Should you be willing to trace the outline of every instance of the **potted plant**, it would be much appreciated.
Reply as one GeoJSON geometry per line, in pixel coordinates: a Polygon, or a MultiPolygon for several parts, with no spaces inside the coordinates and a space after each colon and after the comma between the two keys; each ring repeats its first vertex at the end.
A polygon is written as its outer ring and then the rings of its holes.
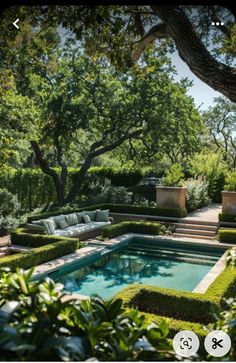
{"type": "Polygon", "coordinates": [[[232,214],[236,214],[236,169],[233,170],[226,175],[225,181],[226,179],[225,190],[222,191],[222,211],[223,213],[232,214]]]}
{"type": "Polygon", "coordinates": [[[180,164],[175,163],[171,167],[166,173],[161,186],[156,186],[156,203],[158,207],[165,208],[186,208],[186,196],[187,188],[183,186],[183,180],[184,174],[182,168],[180,164]]]}

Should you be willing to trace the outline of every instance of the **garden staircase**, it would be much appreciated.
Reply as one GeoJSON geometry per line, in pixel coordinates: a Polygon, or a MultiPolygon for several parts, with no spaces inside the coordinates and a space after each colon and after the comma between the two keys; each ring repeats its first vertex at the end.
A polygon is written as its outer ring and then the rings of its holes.
{"type": "Polygon", "coordinates": [[[190,220],[185,219],[183,222],[177,223],[176,224],[176,228],[174,234],[173,232],[173,236],[180,238],[182,237],[187,238],[191,238],[208,240],[212,240],[214,239],[217,232],[219,226],[217,222],[204,221],[200,220],[190,220]]]}

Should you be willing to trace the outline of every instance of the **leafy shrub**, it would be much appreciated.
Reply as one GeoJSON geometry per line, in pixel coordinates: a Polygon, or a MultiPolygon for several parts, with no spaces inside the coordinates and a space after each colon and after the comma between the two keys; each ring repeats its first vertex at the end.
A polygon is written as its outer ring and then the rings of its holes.
{"type": "Polygon", "coordinates": [[[163,185],[168,186],[182,186],[184,175],[183,170],[181,165],[177,163],[176,163],[172,165],[169,170],[167,170],[166,174],[163,180],[163,185]]]}
{"type": "Polygon", "coordinates": [[[236,170],[234,170],[232,171],[227,173],[225,179],[226,184],[225,185],[225,190],[230,191],[236,191],[236,170]]]}
{"type": "Polygon", "coordinates": [[[33,271],[25,272],[21,270],[14,274],[2,272],[0,278],[0,317],[1,323],[0,346],[1,359],[8,361],[82,361],[90,360],[105,361],[131,361],[170,360],[174,358],[171,342],[167,337],[169,332],[168,325],[164,320],[158,324],[146,322],[144,316],[135,310],[125,311],[122,307],[122,302],[119,298],[114,301],[104,301],[99,298],[84,301],[68,300],[63,300],[64,294],[62,293],[63,285],[55,283],[48,278],[43,282],[34,282],[30,281],[33,271]]]}
{"type": "Polygon", "coordinates": [[[6,189],[0,189],[0,215],[4,217],[15,214],[18,212],[20,207],[16,196],[11,193],[6,189]]]}
{"type": "Polygon", "coordinates": [[[161,230],[161,226],[159,223],[153,222],[154,223],[148,222],[130,222],[126,221],[128,222],[123,222],[103,228],[102,235],[105,238],[113,238],[113,237],[127,233],[144,233],[157,235],[160,234],[161,230]]]}
{"type": "Polygon", "coordinates": [[[208,194],[211,199],[215,201],[216,197],[219,193],[217,187],[219,188],[221,183],[219,183],[220,179],[222,178],[222,174],[226,173],[227,169],[227,165],[223,160],[222,154],[213,152],[212,153],[200,152],[202,153],[195,154],[195,157],[191,156],[190,162],[190,171],[192,175],[205,177],[208,182],[208,194]]]}
{"type": "Polygon", "coordinates": [[[183,186],[187,187],[186,201],[186,205],[188,212],[190,212],[196,209],[206,206],[209,201],[208,192],[208,182],[207,182],[201,177],[197,177],[199,178],[190,178],[183,182],[183,186]]]}
{"type": "Polygon", "coordinates": [[[231,243],[236,244],[236,229],[219,229],[218,232],[219,237],[219,241],[225,243],[231,243]]]}
{"type": "Polygon", "coordinates": [[[29,250],[29,252],[19,253],[12,255],[7,256],[0,259],[0,267],[8,267],[15,271],[18,268],[22,268],[26,269],[43,263],[62,256],[72,253],[83,245],[80,245],[78,239],[71,239],[62,238],[56,242],[40,247],[29,250]]]}
{"type": "Polygon", "coordinates": [[[0,189],[0,235],[8,233],[11,229],[16,227],[19,223],[18,217],[20,208],[16,195],[14,195],[4,188],[5,189],[0,189]]]}

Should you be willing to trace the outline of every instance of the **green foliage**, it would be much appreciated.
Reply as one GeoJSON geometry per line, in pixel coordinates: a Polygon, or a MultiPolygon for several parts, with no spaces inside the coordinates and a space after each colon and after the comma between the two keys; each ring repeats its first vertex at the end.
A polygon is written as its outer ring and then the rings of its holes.
{"type": "Polygon", "coordinates": [[[236,229],[223,229],[221,227],[218,231],[219,239],[220,242],[227,243],[231,243],[236,244],[236,229]]]}
{"type": "Polygon", "coordinates": [[[121,300],[109,301],[104,301],[97,297],[90,300],[79,302],[80,301],[63,300],[64,295],[62,291],[63,285],[55,283],[48,278],[42,282],[31,282],[33,270],[26,272],[19,270],[14,274],[2,272],[0,278],[0,317],[1,323],[0,346],[1,359],[8,361],[14,360],[21,361],[30,361],[34,360],[41,361],[82,361],[94,359],[101,361],[132,361],[169,360],[174,357],[170,339],[167,338],[169,332],[168,325],[164,320],[160,324],[146,323],[144,316],[133,309],[127,312],[123,309],[121,300]]]}
{"type": "Polygon", "coordinates": [[[229,222],[236,223],[236,214],[223,213],[219,213],[219,221],[222,222],[229,222]]]}
{"type": "Polygon", "coordinates": [[[125,300],[126,305],[133,307],[137,307],[140,311],[173,318],[187,321],[196,322],[207,323],[213,320],[212,313],[219,310],[219,306],[216,300],[210,301],[201,294],[185,292],[151,286],[131,285],[116,296],[125,300]],[[127,291],[129,295],[129,299],[125,298],[126,292],[127,291]]]}
{"type": "Polygon", "coordinates": [[[234,247],[230,249],[226,260],[227,262],[227,266],[233,266],[231,267],[236,268],[236,248],[234,247]]]}
{"type": "Polygon", "coordinates": [[[47,235],[28,233],[26,229],[24,228],[18,228],[12,231],[11,232],[11,243],[15,245],[18,245],[30,247],[39,247],[59,241],[64,240],[68,241],[72,241],[76,240],[78,243],[79,239],[69,238],[61,236],[47,235]]]}
{"type": "Polygon", "coordinates": [[[62,256],[72,253],[77,249],[84,245],[80,244],[78,239],[70,238],[71,239],[61,238],[56,242],[32,249],[27,252],[22,253],[18,253],[4,257],[0,259],[0,267],[8,267],[15,271],[18,267],[19,268],[27,269],[49,261],[62,256]]]}
{"type": "Polygon", "coordinates": [[[218,181],[222,174],[226,172],[227,166],[223,159],[222,153],[218,152],[218,153],[213,152],[211,153],[202,152],[189,159],[190,171],[193,175],[205,177],[208,183],[208,194],[210,198],[214,198],[216,192],[216,188],[218,181]]]}
{"type": "Polygon", "coordinates": [[[186,217],[186,209],[170,208],[162,208],[142,206],[133,205],[115,204],[99,204],[97,205],[84,206],[83,208],[67,207],[60,208],[55,210],[51,212],[46,212],[38,214],[33,214],[27,218],[28,223],[33,220],[43,219],[60,214],[68,214],[74,212],[79,212],[85,210],[105,209],[109,209],[111,213],[122,213],[143,215],[160,216],[164,216],[177,218],[181,218],[186,217]]]}
{"type": "Polygon", "coordinates": [[[229,352],[226,357],[222,357],[222,360],[232,361],[232,362],[236,360],[236,299],[230,298],[226,301],[225,306],[225,310],[220,312],[217,316],[216,319],[215,323],[209,325],[208,329],[210,330],[208,331],[217,330],[221,330],[225,332],[230,336],[231,340],[231,348],[229,352]]]}
{"type": "Polygon", "coordinates": [[[163,180],[163,185],[168,186],[175,186],[177,187],[182,186],[183,182],[184,172],[183,174],[183,169],[181,165],[177,163],[176,163],[172,165],[169,170],[167,170],[166,174],[163,180]]]}
{"type": "Polygon", "coordinates": [[[159,235],[161,231],[161,226],[159,223],[151,222],[130,222],[126,221],[128,222],[123,222],[103,228],[102,235],[105,238],[111,238],[127,233],[144,233],[148,234],[159,235]]]}
{"type": "Polygon", "coordinates": [[[225,185],[225,190],[230,191],[236,191],[236,168],[235,170],[231,170],[233,171],[227,173],[225,179],[226,184],[225,185]]]}
{"type": "Polygon", "coordinates": [[[186,203],[187,211],[190,212],[196,209],[206,206],[209,200],[208,195],[208,183],[205,181],[200,177],[196,178],[190,178],[183,182],[183,186],[187,187],[186,199],[186,203]]]}
{"type": "Polygon", "coordinates": [[[134,284],[124,289],[115,296],[122,299],[124,303],[124,305],[128,307],[135,306],[141,311],[151,313],[160,316],[165,316],[186,321],[194,322],[207,323],[214,320],[213,313],[218,312],[225,307],[225,299],[231,296],[235,296],[236,280],[236,269],[229,266],[217,277],[204,294],[180,291],[158,287],[134,284]]]}
{"type": "Polygon", "coordinates": [[[17,196],[8,191],[7,189],[3,188],[4,189],[0,189],[0,234],[4,234],[8,232],[13,228],[17,226],[19,222],[18,216],[20,211],[20,206],[18,202],[17,196]]]}

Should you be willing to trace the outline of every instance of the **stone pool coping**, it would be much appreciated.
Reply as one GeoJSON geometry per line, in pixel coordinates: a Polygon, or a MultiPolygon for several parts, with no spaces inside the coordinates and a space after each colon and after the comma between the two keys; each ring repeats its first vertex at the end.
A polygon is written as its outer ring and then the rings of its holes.
{"type": "MultiPolygon", "coordinates": [[[[88,259],[93,256],[100,256],[120,248],[128,244],[133,237],[144,237],[150,239],[175,243],[179,243],[180,242],[187,245],[202,245],[225,250],[225,252],[212,268],[195,288],[192,292],[201,293],[203,294],[219,274],[224,270],[225,266],[226,250],[232,246],[233,245],[218,242],[220,241],[210,240],[198,240],[190,238],[183,238],[168,236],[155,236],[146,234],[134,233],[127,233],[106,241],[94,240],[89,240],[87,246],[77,250],[73,253],[47,262],[37,266],[34,271],[33,276],[35,278],[42,278],[44,275],[49,276],[54,271],[67,265],[88,259]]],[[[78,299],[82,300],[90,298],[87,296],[74,293],[72,294],[67,293],[65,298],[78,299]]]]}

